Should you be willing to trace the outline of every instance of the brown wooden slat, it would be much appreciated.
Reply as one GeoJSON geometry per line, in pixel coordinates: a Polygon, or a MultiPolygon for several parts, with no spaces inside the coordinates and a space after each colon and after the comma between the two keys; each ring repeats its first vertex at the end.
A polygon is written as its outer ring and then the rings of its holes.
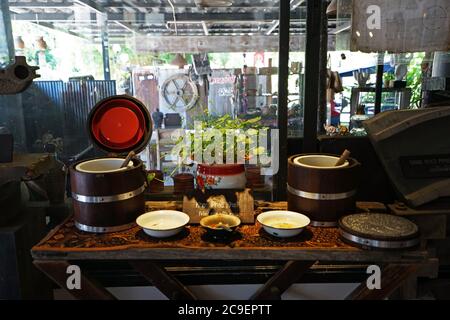
{"type": "Polygon", "coordinates": [[[146,261],[133,261],[129,263],[149,281],[156,287],[165,295],[170,299],[175,300],[197,300],[193,293],[188,289],[180,282],[176,278],[170,274],[161,266],[154,262],[146,261]]]}
{"type": "Polygon", "coordinates": [[[359,286],[346,297],[346,300],[381,300],[389,297],[397,289],[401,286],[411,277],[415,275],[418,270],[419,266],[418,264],[409,264],[405,265],[401,264],[390,264],[381,270],[381,289],[373,289],[371,290],[367,288],[366,281],[362,282],[359,286]]]}
{"type": "Polygon", "coordinates": [[[259,289],[252,295],[251,300],[281,300],[281,296],[293,283],[297,282],[316,261],[289,261],[279,270],[259,289]]]}
{"type": "Polygon", "coordinates": [[[63,289],[75,298],[82,300],[115,300],[115,297],[95,280],[91,279],[81,271],[81,289],[77,290],[78,289],[71,290],[67,289],[66,283],[67,279],[70,275],[66,273],[67,268],[71,264],[67,261],[62,260],[58,261],[49,261],[35,260],[34,262],[35,266],[39,269],[63,289]]]}

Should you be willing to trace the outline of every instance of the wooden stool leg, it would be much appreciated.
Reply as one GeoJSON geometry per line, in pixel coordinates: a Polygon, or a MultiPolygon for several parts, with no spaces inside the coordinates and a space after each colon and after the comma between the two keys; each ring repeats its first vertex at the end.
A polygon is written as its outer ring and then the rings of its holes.
{"type": "Polygon", "coordinates": [[[416,272],[418,271],[419,265],[415,264],[402,265],[396,264],[389,264],[387,267],[381,270],[381,289],[368,289],[366,281],[362,282],[358,287],[345,298],[347,300],[380,300],[388,298],[393,293],[400,287],[409,279],[415,276],[416,272]]]}
{"type": "Polygon", "coordinates": [[[315,264],[315,261],[289,261],[279,270],[259,289],[252,296],[249,300],[281,300],[281,295],[294,283],[298,281],[311,266],[315,264]]]}
{"type": "Polygon", "coordinates": [[[97,300],[115,300],[116,298],[108,291],[96,281],[88,277],[81,271],[80,279],[81,285],[81,289],[75,289],[69,290],[67,287],[67,279],[71,275],[67,273],[67,269],[71,264],[67,261],[58,261],[34,260],[34,265],[51,279],[63,289],[76,299],[97,300]]]}
{"type": "Polygon", "coordinates": [[[131,261],[131,265],[140,273],[166,296],[172,300],[197,300],[193,293],[187,288],[183,284],[170,274],[161,266],[155,262],[145,261],[131,261]]]}
{"type": "Polygon", "coordinates": [[[417,298],[417,284],[418,284],[416,275],[413,275],[404,281],[404,282],[394,293],[390,295],[389,299],[392,300],[412,300],[417,298]]]}

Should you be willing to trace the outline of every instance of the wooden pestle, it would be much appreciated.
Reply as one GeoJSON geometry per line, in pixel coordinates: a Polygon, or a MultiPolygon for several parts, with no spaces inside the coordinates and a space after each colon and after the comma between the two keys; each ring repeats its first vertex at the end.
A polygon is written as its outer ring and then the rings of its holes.
{"type": "Polygon", "coordinates": [[[126,167],[130,161],[135,155],[135,152],[134,151],[130,151],[124,161],[120,167],[121,168],[126,167]]]}
{"type": "Polygon", "coordinates": [[[335,164],[335,166],[339,166],[345,163],[345,162],[349,157],[351,153],[349,150],[345,149],[344,151],[338,160],[335,164]]]}

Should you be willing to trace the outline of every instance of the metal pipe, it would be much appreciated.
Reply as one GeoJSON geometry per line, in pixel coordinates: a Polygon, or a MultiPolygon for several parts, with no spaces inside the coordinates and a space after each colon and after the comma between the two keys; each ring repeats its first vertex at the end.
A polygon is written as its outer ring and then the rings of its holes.
{"type": "Polygon", "coordinates": [[[167,0],[172,9],[173,20],[175,24],[175,31],[176,35],[178,35],[176,15],[175,12],[175,8],[171,0],[167,0]]]}

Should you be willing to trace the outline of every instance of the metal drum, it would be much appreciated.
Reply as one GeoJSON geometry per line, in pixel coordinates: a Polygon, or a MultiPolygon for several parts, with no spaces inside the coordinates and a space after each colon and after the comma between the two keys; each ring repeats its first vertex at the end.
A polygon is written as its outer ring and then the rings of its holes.
{"type": "Polygon", "coordinates": [[[70,168],[70,175],[75,224],[82,231],[99,233],[120,231],[134,226],[136,217],[145,212],[144,192],[146,185],[146,176],[142,161],[134,157],[125,168],[119,168],[125,159],[125,154],[132,150],[137,153],[145,148],[150,138],[152,130],[150,116],[145,106],[136,99],[126,96],[114,96],[101,101],[91,111],[88,120],[88,129],[92,141],[96,146],[113,156],[87,160],[73,164],[70,168]]]}
{"type": "Polygon", "coordinates": [[[351,157],[342,165],[338,166],[334,166],[340,156],[324,154],[303,154],[291,156],[288,160],[288,181],[287,190],[288,210],[298,212],[307,215],[311,220],[311,225],[318,227],[330,227],[337,226],[338,219],[342,216],[354,212],[355,208],[355,196],[357,191],[358,177],[360,170],[360,163],[351,157]]]}
{"type": "Polygon", "coordinates": [[[416,224],[405,218],[389,214],[369,213],[362,213],[346,216],[340,219],[339,224],[339,230],[341,239],[345,242],[364,249],[401,249],[413,247],[419,244],[419,230],[416,224]]]}

